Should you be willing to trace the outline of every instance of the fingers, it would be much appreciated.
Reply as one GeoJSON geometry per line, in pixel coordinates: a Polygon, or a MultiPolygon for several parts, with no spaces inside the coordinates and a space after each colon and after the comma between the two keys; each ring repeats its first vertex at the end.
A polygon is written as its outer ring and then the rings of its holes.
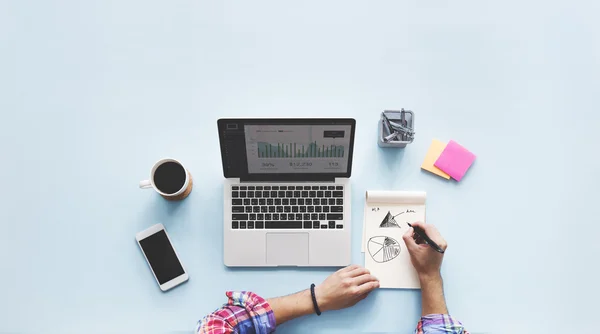
{"type": "Polygon", "coordinates": [[[337,271],[340,273],[344,273],[349,272],[358,268],[362,268],[361,267],[355,264],[348,266],[337,271]]]}
{"type": "Polygon", "coordinates": [[[422,222],[419,221],[412,224],[413,226],[421,228],[422,230],[426,232],[426,233],[430,238],[434,236],[434,235],[438,235],[441,236],[439,232],[435,226],[431,224],[426,224],[422,222]]]}
{"type": "Polygon", "coordinates": [[[355,284],[357,285],[361,285],[370,282],[377,282],[378,280],[376,277],[370,274],[364,274],[353,279],[355,284]]]}
{"type": "Polygon", "coordinates": [[[358,302],[365,299],[366,297],[370,295],[370,293],[365,293],[361,295],[359,295],[357,302],[358,302]]]}
{"type": "Polygon", "coordinates": [[[430,224],[425,224],[424,222],[420,221],[416,221],[411,224],[413,226],[417,226],[424,229],[426,225],[432,225],[430,224]]]}
{"type": "Polygon", "coordinates": [[[352,278],[367,274],[371,274],[370,273],[367,269],[363,267],[358,266],[349,272],[348,273],[348,277],[350,277],[352,278]]]}
{"type": "Polygon", "coordinates": [[[421,228],[426,234],[426,235],[442,248],[444,251],[447,247],[447,243],[438,230],[434,225],[430,224],[426,224],[422,222],[416,222],[412,224],[413,226],[421,228]]]}
{"type": "Polygon", "coordinates": [[[408,229],[403,236],[403,239],[409,251],[411,251],[420,246],[418,245],[413,237],[414,230],[412,227],[408,229]]]}
{"type": "Polygon", "coordinates": [[[376,289],[379,288],[380,284],[379,281],[372,281],[365,283],[357,287],[356,294],[359,295],[367,294],[376,289]]]}

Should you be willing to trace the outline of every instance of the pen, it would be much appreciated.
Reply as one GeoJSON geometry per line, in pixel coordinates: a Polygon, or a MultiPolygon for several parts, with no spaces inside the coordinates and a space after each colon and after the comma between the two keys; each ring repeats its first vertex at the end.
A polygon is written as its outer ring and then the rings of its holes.
{"type": "MultiPolygon", "coordinates": [[[[404,126],[406,126],[405,115],[405,111],[403,107],[401,110],[401,124],[404,126]]],[[[404,132],[402,135],[402,140],[404,141],[406,140],[406,136],[404,132]]]]}
{"type": "Polygon", "coordinates": [[[390,121],[386,115],[385,116],[385,112],[382,112],[382,115],[383,121],[387,128],[389,133],[393,133],[394,131],[393,127],[390,125],[390,121]]]}
{"type": "Polygon", "coordinates": [[[428,245],[436,251],[440,253],[444,253],[444,250],[443,250],[431,239],[427,236],[424,230],[417,226],[413,227],[410,223],[406,223],[413,228],[415,233],[425,240],[428,245]]]}

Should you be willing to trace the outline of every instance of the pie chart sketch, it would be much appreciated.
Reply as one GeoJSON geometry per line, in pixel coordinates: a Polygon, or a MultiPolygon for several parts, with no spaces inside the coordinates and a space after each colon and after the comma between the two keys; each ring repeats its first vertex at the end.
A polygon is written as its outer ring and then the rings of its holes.
{"type": "Polygon", "coordinates": [[[401,250],[400,244],[394,239],[389,237],[383,236],[377,236],[369,239],[367,247],[369,253],[373,260],[378,263],[384,263],[392,260],[400,254],[401,250]]]}

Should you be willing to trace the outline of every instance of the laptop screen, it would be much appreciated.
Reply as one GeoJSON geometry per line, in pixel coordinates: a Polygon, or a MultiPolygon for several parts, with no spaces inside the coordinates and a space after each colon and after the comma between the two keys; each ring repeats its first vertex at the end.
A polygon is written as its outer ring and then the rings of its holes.
{"type": "Polygon", "coordinates": [[[259,180],[261,175],[266,180],[276,179],[285,180],[311,179],[308,175],[327,175],[331,177],[346,177],[350,176],[355,120],[343,119],[271,119],[267,120],[253,119],[221,119],[219,125],[225,177],[246,177],[250,179],[259,180]],[[304,177],[297,176],[302,173],[304,177]]]}
{"type": "Polygon", "coordinates": [[[345,173],[348,166],[348,154],[350,142],[351,125],[244,125],[246,151],[249,173],[345,173]]]}

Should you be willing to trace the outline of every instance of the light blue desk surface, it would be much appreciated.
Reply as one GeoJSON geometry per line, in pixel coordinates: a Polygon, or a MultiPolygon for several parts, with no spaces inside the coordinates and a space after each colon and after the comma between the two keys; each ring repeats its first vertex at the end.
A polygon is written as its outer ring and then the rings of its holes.
{"type": "MultiPolygon", "coordinates": [[[[364,194],[367,189],[427,190],[427,221],[437,225],[450,244],[443,268],[449,310],[475,332],[497,333],[590,332],[592,311],[598,311],[599,245],[600,224],[597,217],[600,161],[597,156],[600,139],[600,5],[595,1],[347,1],[133,1],[6,1],[0,1],[0,180],[0,332],[102,333],[113,332],[147,333],[190,332],[198,319],[224,302],[226,289],[248,289],[267,297],[291,293],[323,280],[333,269],[226,269],[222,262],[222,174],[216,120],[228,116],[296,117],[301,116],[355,117],[357,122],[352,188],[352,260],[363,265],[360,247],[364,194]],[[135,242],[134,234],[157,222],[165,224],[191,277],[189,282],[165,294],[159,290],[135,242]],[[194,175],[194,191],[183,203],[168,203],[153,192],[137,189],[156,160],[167,155],[183,160],[194,175]],[[461,183],[447,182],[419,169],[431,139],[456,140],[478,155],[474,165],[461,183]],[[405,107],[416,112],[416,141],[403,151],[376,147],[376,123],[381,110],[405,107]]],[[[376,291],[354,308],[296,320],[279,327],[280,333],[353,332],[411,332],[421,311],[419,291],[376,291]]]]}

